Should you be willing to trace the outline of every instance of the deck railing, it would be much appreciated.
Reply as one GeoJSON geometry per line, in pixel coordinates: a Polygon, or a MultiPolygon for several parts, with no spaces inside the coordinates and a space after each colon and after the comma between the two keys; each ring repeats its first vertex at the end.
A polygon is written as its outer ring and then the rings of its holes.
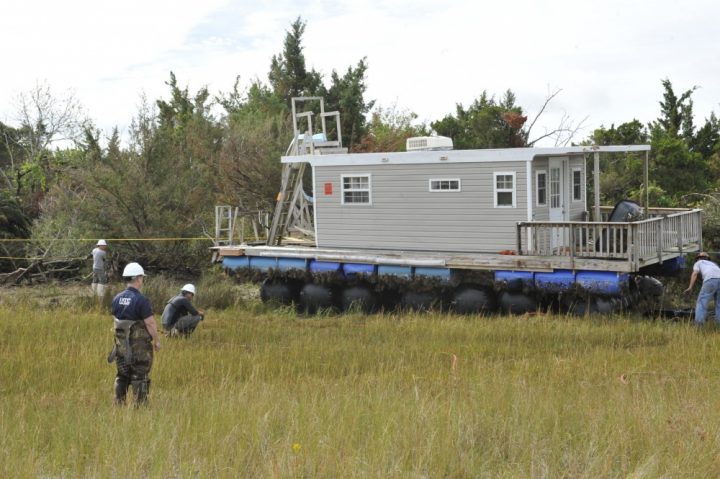
{"type": "MultiPolygon", "coordinates": [[[[671,208],[653,207],[649,207],[646,212],[646,216],[648,219],[658,217],[666,216],[678,213],[685,213],[689,211],[693,211],[692,209],[684,208],[671,208]]],[[[601,217],[599,221],[604,222],[608,221],[610,215],[614,209],[614,206],[600,206],[600,215],[601,217]]],[[[646,210],[641,207],[644,212],[646,210]]]]}
{"type": "MultiPolygon", "coordinates": [[[[702,211],[697,209],[689,210],[666,210],[671,214],[661,214],[657,208],[659,215],[636,222],[581,222],[577,221],[563,222],[542,221],[522,222],[517,223],[517,252],[521,255],[544,256],[567,256],[575,258],[626,260],[636,267],[663,261],[668,256],[676,256],[691,251],[699,251],[702,246],[702,211]]],[[[651,215],[656,211],[650,210],[651,215]]]]}

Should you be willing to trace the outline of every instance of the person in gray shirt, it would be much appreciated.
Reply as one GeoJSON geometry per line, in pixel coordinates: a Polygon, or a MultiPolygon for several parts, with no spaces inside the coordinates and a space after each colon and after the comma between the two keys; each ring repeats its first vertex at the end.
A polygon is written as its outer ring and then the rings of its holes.
{"type": "Polygon", "coordinates": [[[108,281],[107,274],[105,268],[105,260],[107,253],[107,242],[102,239],[97,242],[96,246],[92,251],[93,265],[93,269],[91,289],[98,297],[104,297],[106,285],[108,281]]]}
{"type": "Polygon", "coordinates": [[[720,324],[720,267],[712,260],[707,252],[700,252],[697,256],[690,279],[689,287],[684,291],[686,295],[691,292],[699,276],[702,277],[702,287],[697,299],[694,320],[696,326],[702,326],[705,322],[707,315],[710,301],[714,299],[715,307],[715,320],[716,324],[720,324]]]}
{"type": "Polygon", "coordinates": [[[168,301],[163,312],[161,321],[165,332],[171,336],[180,335],[188,336],[194,331],[197,326],[204,318],[203,312],[196,310],[192,303],[196,290],[194,284],[186,284],[182,288],[180,293],[168,301]]]}

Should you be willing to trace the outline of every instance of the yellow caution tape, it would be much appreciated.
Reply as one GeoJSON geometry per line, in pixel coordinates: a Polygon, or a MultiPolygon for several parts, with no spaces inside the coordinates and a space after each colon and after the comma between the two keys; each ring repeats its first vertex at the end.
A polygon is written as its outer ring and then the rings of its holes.
{"type": "Polygon", "coordinates": [[[76,241],[81,242],[92,241],[96,242],[102,239],[106,241],[124,242],[133,241],[213,241],[213,239],[206,237],[171,237],[167,238],[58,238],[59,239],[51,238],[32,238],[20,239],[16,238],[6,239],[0,239],[0,242],[39,242],[76,241]]]}

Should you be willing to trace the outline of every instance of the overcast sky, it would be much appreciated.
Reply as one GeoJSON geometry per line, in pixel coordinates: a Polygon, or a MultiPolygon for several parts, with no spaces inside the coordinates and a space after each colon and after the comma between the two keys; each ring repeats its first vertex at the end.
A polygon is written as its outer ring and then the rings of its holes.
{"type": "Polygon", "coordinates": [[[385,107],[396,106],[416,112],[421,120],[435,120],[455,111],[455,103],[470,104],[483,90],[499,95],[509,88],[516,93],[518,102],[533,119],[550,90],[563,89],[540,124],[552,129],[563,113],[578,121],[587,117],[585,134],[598,126],[638,119],[645,123],[657,118],[662,94],[661,78],[670,78],[677,93],[698,85],[694,96],[696,123],[702,123],[711,111],[720,112],[720,3],[716,0],[675,1],[563,0],[466,1],[386,0],[351,1],[135,0],[112,2],[93,0],[25,0],[4,3],[0,13],[1,72],[0,77],[0,121],[16,125],[16,97],[39,82],[47,82],[57,94],[71,88],[96,124],[108,133],[114,125],[126,130],[144,92],[151,101],[166,95],[169,72],[174,71],[181,85],[193,92],[206,85],[213,93],[230,90],[237,74],[243,87],[256,77],[266,82],[271,55],[280,52],[287,28],[299,14],[307,21],[304,43],[307,64],[329,77],[333,69],[342,72],[365,56],[369,65],[366,97],[385,107]]]}

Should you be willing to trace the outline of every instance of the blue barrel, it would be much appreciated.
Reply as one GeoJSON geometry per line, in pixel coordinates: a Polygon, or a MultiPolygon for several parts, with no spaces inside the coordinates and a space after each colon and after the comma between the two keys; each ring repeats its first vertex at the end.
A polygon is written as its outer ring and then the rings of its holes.
{"type": "Polygon", "coordinates": [[[250,267],[249,257],[245,256],[224,256],[222,262],[223,268],[233,270],[250,267]]]}
{"type": "Polygon", "coordinates": [[[450,269],[445,268],[431,267],[414,267],[414,273],[415,277],[428,277],[435,278],[439,279],[443,281],[449,281],[451,276],[450,269]]]}
{"type": "Polygon", "coordinates": [[[282,271],[295,270],[300,270],[305,271],[307,262],[306,259],[298,258],[278,258],[277,265],[278,269],[282,271]]]}
{"type": "Polygon", "coordinates": [[[535,273],[535,286],[540,290],[547,293],[561,293],[569,290],[573,285],[575,281],[575,273],[571,270],[556,270],[552,272],[541,272],[535,273]]]}
{"type": "Polygon", "coordinates": [[[254,256],[250,258],[250,268],[266,272],[272,269],[277,269],[277,258],[271,257],[258,257],[254,256]]]}
{"type": "Polygon", "coordinates": [[[341,263],[337,262],[330,262],[314,260],[310,260],[310,271],[314,273],[329,272],[336,272],[340,270],[341,263]]]}
{"type": "Polygon", "coordinates": [[[381,265],[378,265],[378,275],[392,275],[409,279],[412,277],[412,268],[409,266],[382,265],[381,265]]]}
{"type": "Polygon", "coordinates": [[[352,277],[355,275],[374,275],[376,266],[371,264],[351,263],[343,263],[343,271],[346,277],[352,277]]]}
{"type": "Polygon", "coordinates": [[[629,284],[629,275],[625,273],[598,271],[581,271],[576,274],[576,283],[589,292],[602,295],[617,296],[626,291],[629,284]]]}
{"type": "Polygon", "coordinates": [[[500,270],[495,272],[495,282],[498,283],[507,290],[513,292],[520,292],[526,289],[532,289],[534,286],[534,273],[527,271],[510,271],[500,270]]]}

